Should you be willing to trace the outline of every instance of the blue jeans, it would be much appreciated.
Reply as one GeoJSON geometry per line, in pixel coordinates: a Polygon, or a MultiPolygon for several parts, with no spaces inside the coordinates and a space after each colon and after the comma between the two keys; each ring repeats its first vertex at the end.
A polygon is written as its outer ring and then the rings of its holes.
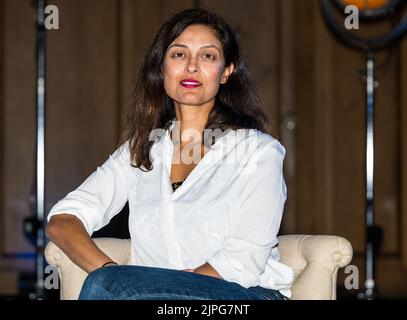
{"type": "Polygon", "coordinates": [[[213,277],[184,271],[152,267],[136,266],[108,266],[96,270],[90,273],[87,277],[82,288],[79,298],[81,300],[283,300],[287,298],[278,291],[270,289],[263,288],[259,286],[246,288],[236,283],[227,281],[213,277]]]}

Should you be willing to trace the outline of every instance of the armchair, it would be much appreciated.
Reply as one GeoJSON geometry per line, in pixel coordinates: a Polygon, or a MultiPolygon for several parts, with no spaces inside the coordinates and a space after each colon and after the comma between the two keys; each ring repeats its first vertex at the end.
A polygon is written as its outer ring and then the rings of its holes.
{"type": "MultiPolygon", "coordinates": [[[[292,299],[309,300],[313,299],[328,300],[332,300],[336,299],[336,285],[338,269],[344,267],[350,263],[353,254],[352,247],[349,241],[339,236],[327,235],[284,235],[279,237],[279,248],[281,256],[281,261],[293,268],[295,277],[292,287],[292,299]]],[[[83,283],[87,275],[87,273],[77,266],[53,243],[49,242],[46,247],[45,252],[46,261],[51,265],[57,266],[60,278],[60,295],[62,300],[73,300],[78,298],[83,283]]],[[[126,239],[104,238],[94,238],[96,245],[109,256],[120,264],[126,264],[129,258],[130,250],[130,240],[126,239]]]]}

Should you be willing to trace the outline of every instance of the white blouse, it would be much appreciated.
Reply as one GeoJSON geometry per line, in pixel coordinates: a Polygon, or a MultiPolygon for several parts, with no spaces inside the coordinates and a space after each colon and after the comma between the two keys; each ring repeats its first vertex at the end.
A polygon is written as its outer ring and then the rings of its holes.
{"type": "Polygon", "coordinates": [[[180,187],[173,192],[170,177],[173,148],[170,131],[174,126],[175,121],[164,133],[163,138],[154,142],[150,154],[153,164],[153,170],[146,172],[131,166],[128,142],[122,145],[76,189],[55,204],[48,215],[48,221],[52,216],[63,213],[73,214],[81,220],[89,235],[105,226],[129,202],[129,227],[132,249],[128,264],[181,270],[195,268],[207,262],[217,271],[224,280],[235,282],[245,287],[258,286],[278,290],[286,296],[291,297],[290,288],[294,277],[293,270],[280,262],[277,234],[279,230],[287,194],[283,173],[284,147],[272,136],[253,129],[231,130],[216,140],[212,147],[197,164],[180,187]]]}

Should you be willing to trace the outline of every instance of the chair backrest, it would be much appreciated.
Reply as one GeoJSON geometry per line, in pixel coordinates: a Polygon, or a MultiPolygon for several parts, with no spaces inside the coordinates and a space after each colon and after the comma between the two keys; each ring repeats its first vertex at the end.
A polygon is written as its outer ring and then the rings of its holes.
{"type": "Polygon", "coordinates": [[[331,235],[285,235],[279,237],[279,249],[281,257],[281,262],[293,268],[294,272],[294,281],[292,287],[292,299],[336,299],[336,285],[338,269],[344,267],[350,263],[353,255],[352,247],[349,241],[342,237],[331,235]]]}

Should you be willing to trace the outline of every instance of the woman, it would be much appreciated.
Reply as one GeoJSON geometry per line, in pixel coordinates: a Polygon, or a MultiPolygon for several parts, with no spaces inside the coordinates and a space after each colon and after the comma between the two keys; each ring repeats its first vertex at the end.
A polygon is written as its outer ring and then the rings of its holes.
{"type": "Polygon", "coordinates": [[[235,32],[222,18],[203,9],[190,9],[170,17],[159,30],[145,56],[135,89],[134,105],[127,112],[127,125],[118,149],[80,186],[55,205],[48,215],[47,235],[76,264],[89,273],[81,291],[80,299],[288,299],[293,278],[293,270],[279,261],[277,236],[286,198],[286,188],[282,172],[285,148],[268,133],[266,117],[260,100],[245,65],[235,32]],[[97,247],[90,237],[92,233],[106,225],[123,207],[128,200],[130,210],[129,221],[132,249],[129,264],[121,267],[97,247]]]}

